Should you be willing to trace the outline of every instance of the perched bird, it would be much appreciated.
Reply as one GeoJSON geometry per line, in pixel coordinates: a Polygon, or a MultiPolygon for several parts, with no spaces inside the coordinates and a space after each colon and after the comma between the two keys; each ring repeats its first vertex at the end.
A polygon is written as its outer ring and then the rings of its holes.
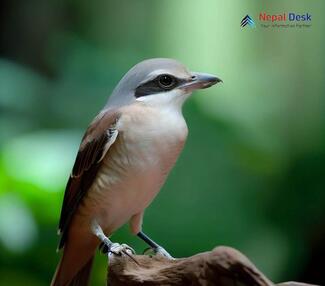
{"type": "Polygon", "coordinates": [[[65,192],[59,225],[60,240],[59,249],[63,248],[63,254],[52,281],[52,286],[75,285],[87,285],[96,248],[102,243],[110,252],[117,253],[125,251],[128,246],[110,242],[109,236],[129,220],[131,232],[139,236],[157,253],[170,257],[167,251],[142,232],[142,221],[145,210],[160,190],[170,170],[174,165],[187,137],[188,129],[182,114],[182,105],[194,90],[207,88],[221,81],[218,77],[207,74],[191,72],[182,64],[172,59],[158,58],[143,61],[131,68],[119,82],[105,106],[90,124],[82,140],[65,192]]]}

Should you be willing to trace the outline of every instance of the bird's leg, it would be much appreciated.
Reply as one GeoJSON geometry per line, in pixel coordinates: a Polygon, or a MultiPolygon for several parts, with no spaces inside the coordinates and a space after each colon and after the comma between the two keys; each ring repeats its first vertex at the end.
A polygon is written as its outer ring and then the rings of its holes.
{"type": "Polygon", "coordinates": [[[104,233],[102,229],[97,222],[93,222],[92,225],[92,232],[98,237],[101,242],[99,249],[102,253],[106,254],[106,253],[120,256],[124,254],[130,256],[131,254],[135,254],[135,251],[129,246],[125,244],[113,243],[104,233]]]}
{"type": "Polygon", "coordinates": [[[130,221],[130,224],[131,232],[135,234],[140,238],[147,244],[151,247],[149,248],[152,249],[156,254],[161,255],[170,259],[174,259],[173,258],[164,248],[159,245],[144,233],[141,231],[142,227],[143,212],[140,212],[132,217],[130,221]]]}
{"type": "Polygon", "coordinates": [[[144,233],[141,231],[137,233],[137,236],[142,239],[145,243],[147,243],[154,252],[155,253],[159,255],[161,255],[165,257],[170,259],[174,259],[164,248],[159,245],[144,233]]]}

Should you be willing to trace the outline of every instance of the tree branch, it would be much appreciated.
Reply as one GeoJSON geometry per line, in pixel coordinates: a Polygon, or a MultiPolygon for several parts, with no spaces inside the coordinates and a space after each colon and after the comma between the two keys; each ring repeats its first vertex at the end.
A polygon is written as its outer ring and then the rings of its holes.
{"type": "MultiPolygon", "coordinates": [[[[245,256],[235,249],[228,247],[220,246],[211,251],[198,254],[187,258],[183,258],[172,260],[159,256],[155,256],[137,255],[133,256],[136,261],[127,256],[109,256],[109,269],[107,279],[107,285],[113,286],[156,285],[190,285],[207,286],[211,285],[224,286],[270,286],[277,285],[272,282],[251,263],[245,256]]],[[[280,286],[311,286],[311,284],[306,284],[293,282],[277,284],[280,286]]]]}

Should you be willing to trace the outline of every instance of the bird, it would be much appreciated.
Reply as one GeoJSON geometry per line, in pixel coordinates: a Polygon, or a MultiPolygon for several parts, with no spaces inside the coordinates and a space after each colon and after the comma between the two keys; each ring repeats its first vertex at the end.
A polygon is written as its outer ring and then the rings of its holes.
{"type": "Polygon", "coordinates": [[[142,61],[131,68],[122,78],[114,89],[106,104],[90,124],[83,137],[65,190],[59,223],[58,232],[61,237],[58,247],[63,253],[52,280],[51,286],[88,285],[94,256],[98,247],[102,246],[109,252],[117,254],[133,252],[132,248],[124,244],[113,243],[109,238],[121,226],[129,222],[131,233],[142,239],[158,254],[173,258],[166,250],[143,232],[142,227],[144,212],[160,190],[183,148],[188,132],[188,128],[182,113],[183,104],[195,90],[208,88],[222,81],[219,77],[205,73],[191,72],[179,61],[167,58],[155,58],[142,61]]]}

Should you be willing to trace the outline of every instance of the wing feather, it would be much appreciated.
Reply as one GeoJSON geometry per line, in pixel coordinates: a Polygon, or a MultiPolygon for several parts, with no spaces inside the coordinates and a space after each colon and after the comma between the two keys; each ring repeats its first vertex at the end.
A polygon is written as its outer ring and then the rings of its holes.
{"type": "Polygon", "coordinates": [[[119,116],[118,112],[104,111],[97,116],[88,128],[83,138],[70,176],[65,191],[59,225],[59,232],[62,236],[59,245],[59,250],[63,247],[65,243],[67,235],[67,231],[72,218],[83,198],[92,184],[101,165],[101,162],[107,152],[116,139],[118,134],[116,126],[119,116]]]}

